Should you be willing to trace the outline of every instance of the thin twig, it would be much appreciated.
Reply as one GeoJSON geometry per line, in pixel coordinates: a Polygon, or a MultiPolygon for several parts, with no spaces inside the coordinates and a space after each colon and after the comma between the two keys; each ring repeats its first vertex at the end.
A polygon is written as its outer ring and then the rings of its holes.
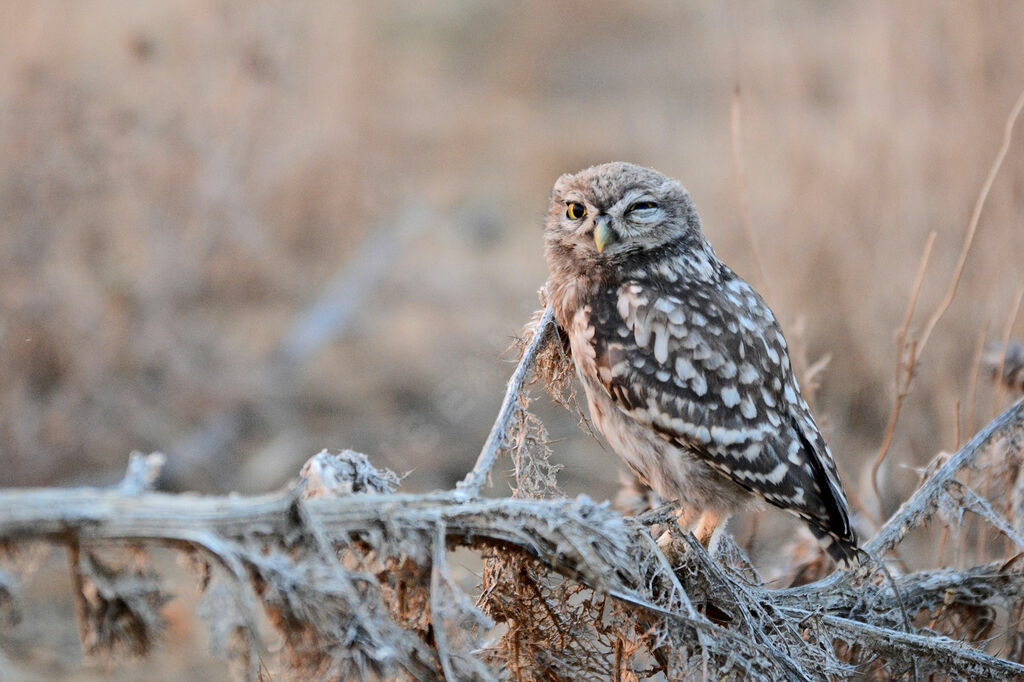
{"type": "Polygon", "coordinates": [[[434,540],[431,574],[430,607],[437,653],[441,663],[445,679],[452,682],[458,679],[452,665],[446,627],[439,602],[442,584],[445,580],[446,568],[446,552],[447,548],[445,526],[444,522],[438,522],[436,529],[434,540]]]}
{"type": "Polygon", "coordinates": [[[496,419],[473,468],[457,486],[456,492],[466,499],[478,497],[489,476],[499,453],[506,443],[507,433],[513,418],[519,408],[519,397],[538,351],[544,344],[553,327],[554,313],[550,302],[533,330],[533,337],[526,346],[515,370],[510,378],[496,419]]]}
{"type": "MultiPolygon", "coordinates": [[[[988,328],[987,323],[979,333],[972,361],[967,393],[968,408],[967,423],[967,433],[975,433],[976,417],[976,399],[978,380],[984,352],[985,344],[988,328]]],[[[961,443],[957,442],[957,448],[961,443]]]]}
{"type": "Polygon", "coordinates": [[[996,435],[1009,426],[1019,424],[1024,418],[1024,399],[1020,399],[971,438],[965,445],[933,474],[900,508],[882,527],[875,536],[864,546],[864,550],[875,556],[882,556],[896,546],[908,532],[919,524],[942,492],[959,471],[972,464],[983,447],[996,435]]]}
{"type": "MultiPolygon", "coordinates": [[[[1002,142],[996,157],[976,200],[969,222],[968,227],[951,283],[943,299],[928,320],[920,336],[915,340],[905,341],[920,283],[915,283],[915,291],[905,318],[898,345],[900,368],[904,367],[903,359],[909,345],[910,352],[905,365],[905,371],[897,370],[897,395],[882,442],[871,469],[871,484],[880,508],[881,500],[878,489],[877,474],[890,447],[902,403],[911,388],[915,367],[926,347],[933,330],[950,306],[957,292],[978,226],[982,210],[1009,148],[1015,123],[1024,105],[1024,92],[1022,90],[1005,124],[1002,142]]],[[[928,259],[924,256],[918,275],[919,279],[923,276],[923,269],[928,259]]],[[[926,248],[926,254],[930,251],[934,232],[926,248]]]]}
{"type": "MultiPolygon", "coordinates": [[[[988,501],[968,486],[960,484],[958,488],[958,494],[962,496],[965,508],[973,511],[993,526],[1016,545],[1018,550],[1024,549],[1024,536],[1017,532],[1009,522],[998,512],[994,509],[988,501]]],[[[959,483],[957,480],[950,483],[959,483]]]]}
{"type": "Polygon", "coordinates": [[[906,633],[838,616],[824,615],[819,618],[825,624],[857,637],[858,641],[879,651],[887,651],[907,656],[912,660],[927,661],[948,672],[985,676],[1002,675],[1005,680],[1024,675],[1024,665],[989,655],[945,637],[937,637],[906,633]]]}
{"type": "Polygon", "coordinates": [[[919,353],[923,351],[934,328],[951,304],[958,288],[978,225],[981,213],[988,195],[1010,146],[1014,126],[1024,106],[1024,90],[1018,97],[1005,124],[1001,146],[974,205],[961,251],[951,284],[944,298],[925,326],[918,343],[919,353]]]}
{"type": "Polygon", "coordinates": [[[878,473],[888,453],[894,434],[903,402],[909,392],[913,377],[917,357],[915,352],[907,353],[907,340],[910,326],[936,236],[936,232],[932,231],[929,235],[922,253],[902,325],[897,340],[897,359],[895,377],[896,394],[890,415],[879,450],[872,464],[870,480],[879,514],[883,513],[881,496],[878,485],[878,473]]]}

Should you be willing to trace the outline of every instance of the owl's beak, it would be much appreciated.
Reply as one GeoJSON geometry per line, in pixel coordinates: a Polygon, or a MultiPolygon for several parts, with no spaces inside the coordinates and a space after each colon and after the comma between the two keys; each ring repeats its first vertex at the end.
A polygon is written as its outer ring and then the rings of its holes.
{"type": "Polygon", "coordinates": [[[596,249],[600,254],[604,250],[606,246],[617,240],[618,236],[615,232],[609,225],[609,218],[606,216],[597,216],[594,232],[594,240],[596,249]]]}

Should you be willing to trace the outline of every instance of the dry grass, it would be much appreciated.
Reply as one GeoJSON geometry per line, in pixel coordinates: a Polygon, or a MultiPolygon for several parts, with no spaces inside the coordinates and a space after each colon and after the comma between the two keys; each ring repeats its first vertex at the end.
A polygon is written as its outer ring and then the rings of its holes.
{"type": "MultiPolygon", "coordinates": [[[[268,489],[289,478],[308,454],[326,446],[370,452],[376,464],[410,474],[406,489],[448,488],[467,467],[487,431],[508,371],[497,359],[536,303],[534,291],[544,278],[539,225],[551,183],[559,173],[613,158],[649,164],[681,179],[693,194],[718,254],[765,291],[791,337],[802,317],[807,366],[830,354],[814,400],[849,488],[867,503],[870,461],[880,449],[895,394],[893,356],[920,259],[931,232],[936,235],[908,331],[916,339],[948,289],[976,199],[999,147],[1007,114],[1024,85],[1024,6],[1009,0],[976,5],[876,1],[824,7],[778,2],[517,3],[290,4],[107,2],[11,3],[0,24],[0,441],[5,487],[117,479],[125,453],[137,448],[168,451],[173,485],[212,491],[268,489]],[[394,228],[407,205],[419,206],[427,226],[396,239],[371,287],[338,338],[300,365],[282,367],[275,355],[297,320],[370,234],[394,228]],[[739,85],[742,125],[732,98],[739,85]]],[[[975,375],[984,343],[1024,337],[1024,315],[1014,315],[1024,249],[1024,136],[1017,134],[989,194],[955,299],[930,336],[879,475],[883,518],[912,490],[920,468],[986,422],[1014,395],[975,375]]],[[[575,415],[536,405],[549,431],[563,490],[604,499],[617,487],[617,459],[574,426],[575,415]]],[[[750,549],[757,563],[772,564],[773,548],[793,539],[791,523],[761,518],[750,549]]],[[[59,633],[69,628],[66,605],[37,626],[59,633]]],[[[907,561],[935,554],[930,538],[902,548],[907,561]]],[[[47,671],[78,665],[74,644],[47,671]]],[[[742,518],[733,527],[738,538],[751,536],[742,518]]]]}

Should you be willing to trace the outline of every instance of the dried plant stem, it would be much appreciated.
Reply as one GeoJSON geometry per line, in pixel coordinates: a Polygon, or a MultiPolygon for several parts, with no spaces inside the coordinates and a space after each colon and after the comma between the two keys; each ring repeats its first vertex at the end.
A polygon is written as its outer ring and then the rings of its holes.
{"type": "Polygon", "coordinates": [[[945,490],[958,472],[972,464],[982,448],[996,435],[1008,427],[1020,424],[1024,418],[1024,399],[1021,399],[978,432],[927,480],[899,509],[880,529],[873,539],[862,548],[870,554],[881,557],[895,547],[906,535],[912,529],[924,521],[940,493],[945,490]]]}
{"type": "Polygon", "coordinates": [[[936,232],[932,231],[926,241],[918,267],[907,308],[897,341],[897,359],[895,377],[896,395],[882,441],[871,468],[871,482],[878,510],[882,511],[882,502],[878,484],[878,473],[889,451],[903,402],[910,390],[917,358],[913,340],[908,344],[909,329],[936,236],[936,232]]]}
{"type": "MultiPolygon", "coordinates": [[[[441,594],[441,586],[446,577],[446,552],[447,548],[445,526],[442,521],[437,526],[433,542],[433,557],[431,573],[431,593],[430,606],[434,622],[441,623],[440,614],[442,607],[438,602],[441,594]]],[[[440,660],[445,680],[458,680],[451,659],[451,649],[448,643],[446,629],[442,627],[434,627],[434,634],[438,656],[440,660]]]]}
{"type": "MultiPolygon", "coordinates": [[[[988,329],[988,324],[979,332],[975,347],[968,384],[967,399],[968,406],[967,425],[967,433],[975,433],[976,417],[976,405],[977,387],[984,351],[986,338],[988,329]]],[[[958,441],[957,446],[961,444],[958,441]]]]}
{"type": "MultiPolygon", "coordinates": [[[[1014,126],[1024,106],[1024,90],[1016,101],[1004,126],[1002,142],[973,208],[958,260],[949,286],[942,300],[929,318],[918,338],[907,341],[909,327],[927,261],[927,255],[923,257],[912,297],[902,326],[898,343],[899,363],[896,377],[897,393],[881,445],[871,468],[871,478],[872,488],[881,509],[881,500],[878,487],[878,472],[885,459],[892,441],[902,404],[910,390],[916,365],[924,351],[934,329],[952,303],[958,289],[978,226],[983,208],[1010,146],[1014,126]]],[[[935,232],[930,236],[925,250],[926,254],[930,252],[935,232]]]]}
{"type": "MultiPolygon", "coordinates": [[[[506,677],[639,677],[638,670],[672,679],[704,675],[718,679],[853,679],[870,669],[883,674],[938,673],[964,678],[1024,678],[1024,665],[990,655],[970,628],[958,640],[913,631],[910,614],[927,613],[937,630],[950,607],[969,620],[991,608],[1014,609],[1024,601],[1024,573],[1008,563],[913,573],[878,582],[870,565],[792,589],[768,590],[752,570],[713,560],[695,538],[669,523],[681,550],[668,559],[650,533],[649,523],[663,523],[666,510],[631,519],[586,498],[482,498],[479,493],[520,408],[527,374],[552,325],[548,307],[515,370],[489,442],[461,490],[416,495],[393,493],[396,477],[373,470],[363,455],[316,456],[297,487],[269,495],[211,497],[157,493],[147,489],[161,458],[133,457],[129,483],[113,488],[0,490],[0,542],[43,540],[68,546],[72,572],[95,570],[77,549],[143,543],[199,552],[224,569],[215,571],[233,586],[240,613],[231,623],[246,636],[249,671],[260,670],[257,654],[264,651],[257,622],[269,620],[284,640],[291,665],[304,666],[301,676],[331,679],[488,679],[498,676],[486,664],[501,664],[506,677]],[[481,602],[496,621],[510,625],[504,648],[481,649],[479,634],[495,624],[460,592],[447,572],[447,550],[458,545],[489,553],[495,581],[485,587],[481,602]]],[[[957,478],[996,437],[1024,433],[1024,398],[980,430],[936,471],[863,548],[881,560],[913,530],[934,516],[941,502],[969,511],[1021,547],[1024,539],[1008,518],[957,478]]],[[[111,593],[112,580],[88,576],[106,603],[131,604],[132,594],[111,593]]],[[[81,605],[83,642],[109,611],[81,605]]],[[[73,584],[82,593],[84,579],[73,584]]]]}
{"type": "Polygon", "coordinates": [[[953,301],[959,285],[974,238],[985,202],[1002,165],[1011,143],[1014,126],[1024,106],[1024,90],[1018,97],[1004,126],[1003,136],[1001,145],[975,203],[969,222],[968,228],[952,280],[944,298],[927,322],[919,339],[919,352],[923,351],[935,327],[953,301]]]}
{"type": "Polygon", "coordinates": [[[77,537],[71,536],[68,540],[66,550],[67,561],[72,582],[72,595],[79,637],[84,646],[88,639],[88,609],[85,602],[84,579],[80,569],[81,559],[81,549],[77,537]]]}
{"type": "MultiPolygon", "coordinates": [[[[497,547],[534,557],[545,567],[632,605],[663,616],[683,627],[691,647],[704,649],[720,661],[724,651],[736,651],[792,678],[810,677],[805,659],[793,658],[794,637],[811,621],[904,660],[927,656],[958,672],[988,675],[1024,675],[1024,666],[993,657],[950,640],[902,632],[901,618],[876,622],[850,617],[849,610],[871,589],[876,596],[866,603],[884,604],[884,612],[900,612],[943,603],[953,585],[963,585],[968,594],[1024,594],[1024,574],[1007,575],[996,570],[986,592],[966,586],[970,573],[943,572],[939,581],[916,575],[900,577],[898,593],[849,572],[798,588],[771,591],[745,583],[709,558],[691,536],[685,536],[684,569],[673,575],[646,528],[588,500],[502,498],[459,501],[449,494],[363,494],[300,500],[293,491],[254,497],[199,497],[147,492],[127,494],[118,489],[0,490],[0,538],[11,540],[47,539],[57,542],[154,542],[174,547],[198,547],[223,560],[240,582],[247,581],[247,566],[260,566],[263,543],[245,545],[255,528],[263,538],[294,537],[297,523],[312,543],[313,556],[336,568],[326,574],[346,604],[359,604],[351,573],[330,561],[336,539],[358,537],[377,528],[387,528],[388,535],[432,550],[434,589],[443,581],[445,544],[497,547]],[[692,607],[693,591],[735,620],[729,628],[712,623],[692,607]],[[648,571],[659,577],[648,587],[641,586],[648,571]],[[778,613],[788,613],[792,621],[778,621],[778,613]],[[654,593],[666,595],[656,604],[654,593]],[[933,585],[922,594],[920,585],[933,585]],[[678,576],[691,575],[681,584],[678,576]]],[[[953,492],[956,473],[969,466],[993,437],[1024,422],[1023,399],[975,435],[928,479],[864,548],[880,558],[930,516],[942,491],[953,492]]],[[[974,509],[1019,544],[1024,541],[979,498],[962,486],[955,489],[968,509],[974,509]]],[[[442,635],[436,643],[437,665],[454,676],[454,645],[442,635]]],[[[373,641],[404,642],[402,631],[388,621],[366,631],[373,641]]],[[[415,669],[414,677],[429,677],[429,666],[415,669]]],[[[444,605],[434,599],[433,610],[440,612],[444,605]]],[[[752,668],[753,679],[768,679],[752,668]]]]}
{"type": "Polygon", "coordinates": [[[549,303],[534,328],[533,337],[524,349],[518,364],[508,382],[507,389],[496,419],[473,468],[457,486],[456,493],[466,499],[477,497],[488,479],[501,449],[505,445],[510,426],[519,407],[520,395],[527,377],[531,370],[537,353],[545,342],[552,329],[554,317],[553,306],[549,303]]]}

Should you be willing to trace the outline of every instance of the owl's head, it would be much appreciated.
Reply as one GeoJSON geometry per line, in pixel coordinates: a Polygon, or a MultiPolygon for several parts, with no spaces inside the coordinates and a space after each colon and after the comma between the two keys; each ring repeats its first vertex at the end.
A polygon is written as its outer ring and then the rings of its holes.
{"type": "Polygon", "coordinates": [[[695,247],[704,245],[699,219],[688,194],[679,182],[654,170],[622,162],[614,162],[591,167],[573,174],[562,175],[554,185],[545,233],[549,262],[554,257],[563,265],[566,259],[585,269],[621,263],[633,255],[668,245],[692,240],[695,247]]]}

